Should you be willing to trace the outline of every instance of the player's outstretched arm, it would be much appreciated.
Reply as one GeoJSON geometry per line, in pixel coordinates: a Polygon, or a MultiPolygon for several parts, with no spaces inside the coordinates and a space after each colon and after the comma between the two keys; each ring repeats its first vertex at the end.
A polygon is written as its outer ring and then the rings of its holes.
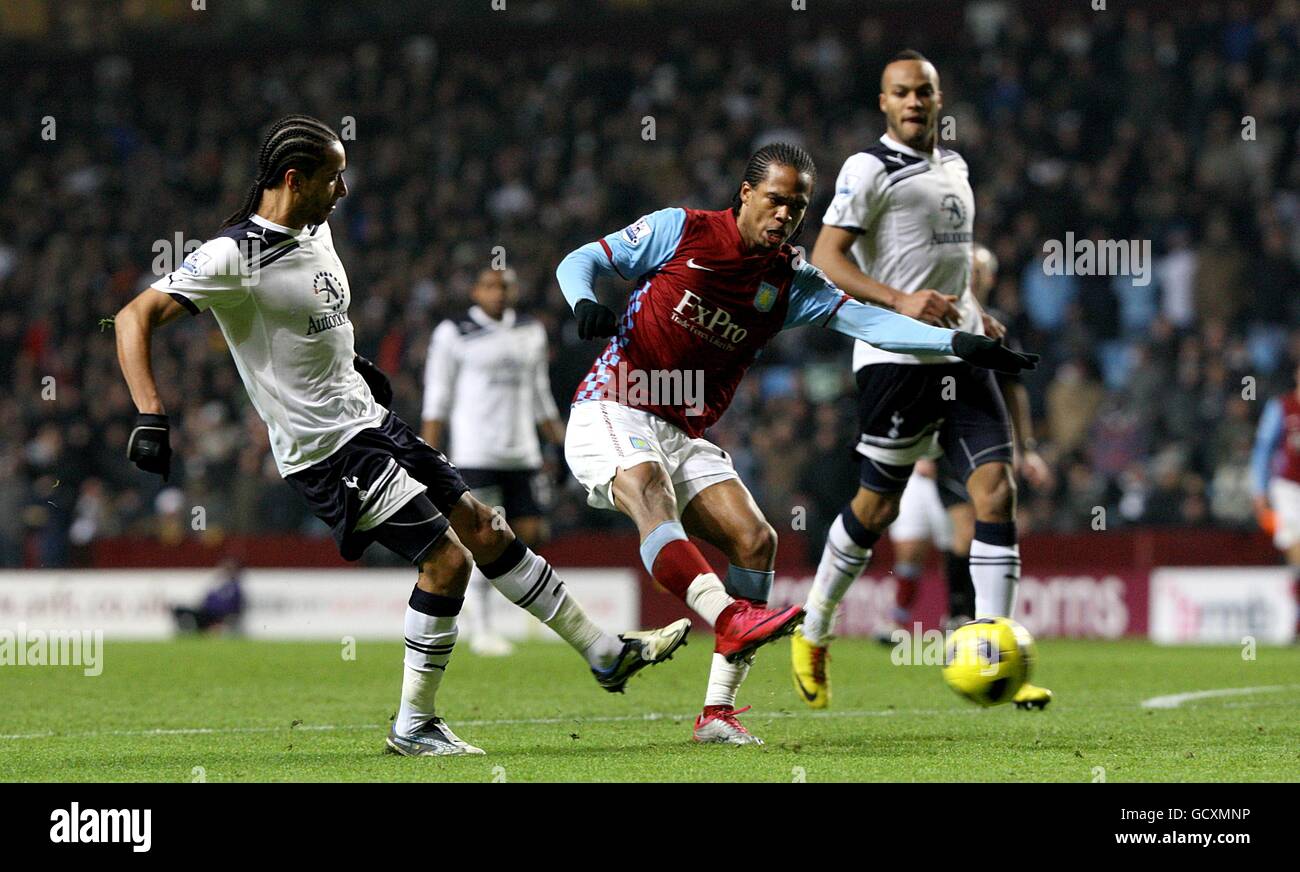
{"type": "Polygon", "coordinates": [[[976,366],[1001,372],[1015,373],[1036,368],[1038,355],[1015,351],[990,338],[960,331],[931,327],[905,316],[849,300],[833,316],[829,325],[833,329],[867,342],[886,351],[927,356],[954,355],[976,366]]]}
{"type": "Polygon", "coordinates": [[[128,445],[128,458],[142,470],[161,475],[167,481],[170,469],[169,423],[158,392],[151,365],[151,341],[154,330],[180,317],[187,310],[172,297],[153,288],[145,290],[120,310],[115,317],[114,326],[119,364],[138,413],[128,445]]]}
{"type": "Polygon", "coordinates": [[[617,314],[597,300],[594,287],[596,275],[617,275],[627,280],[644,275],[663,265],[672,255],[681,239],[686,219],[685,210],[678,208],[669,208],[650,213],[618,233],[613,233],[570,252],[557,267],[556,274],[560,287],[577,318],[580,338],[585,339],[613,336],[618,332],[617,314]]]}
{"type": "Polygon", "coordinates": [[[954,355],[976,366],[1004,373],[1013,374],[1036,368],[1040,355],[1033,353],[1016,351],[991,338],[956,330],[953,337],[952,346],[954,355]]]}
{"type": "Polygon", "coordinates": [[[1036,367],[1038,355],[1015,352],[989,338],[951,329],[933,327],[911,318],[874,306],[863,304],[849,297],[833,284],[821,270],[807,263],[798,263],[784,328],[814,323],[866,342],[887,351],[925,356],[943,356],[954,355],[983,368],[1012,373],[1036,367]]]}
{"type": "Polygon", "coordinates": [[[904,315],[938,326],[951,326],[960,323],[960,314],[955,306],[957,298],[931,289],[923,289],[910,294],[904,293],[865,274],[851,258],[849,252],[861,232],[854,229],[828,225],[824,225],[819,233],[811,258],[813,264],[822,269],[835,285],[856,300],[885,307],[904,315]]]}

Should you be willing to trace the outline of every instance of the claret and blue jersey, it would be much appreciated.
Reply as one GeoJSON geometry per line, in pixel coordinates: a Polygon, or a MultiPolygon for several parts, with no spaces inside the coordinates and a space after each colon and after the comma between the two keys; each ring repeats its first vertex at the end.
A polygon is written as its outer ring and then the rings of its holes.
{"type": "Polygon", "coordinates": [[[737,385],[764,345],[780,330],[814,323],[890,350],[919,354],[950,354],[953,331],[924,325],[920,322],[849,298],[788,244],[770,251],[746,252],[733,212],[669,208],[646,215],[630,226],[571,252],[557,268],[558,281],[571,307],[583,299],[595,301],[594,282],[596,275],[615,275],[636,283],[615,334],[576,390],[574,404],[598,400],[628,401],[624,379],[631,373],[703,371],[704,401],[702,410],[679,403],[636,403],[637,407],[677,425],[694,438],[702,434],[728,407],[737,385]]]}

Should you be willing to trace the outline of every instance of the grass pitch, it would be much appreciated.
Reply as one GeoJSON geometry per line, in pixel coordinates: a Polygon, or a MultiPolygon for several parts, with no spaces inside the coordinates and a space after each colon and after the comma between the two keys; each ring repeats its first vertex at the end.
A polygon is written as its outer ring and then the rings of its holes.
{"type": "Polygon", "coordinates": [[[1162,648],[1143,642],[1040,641],[1036,682],[1054,689],[1057,700],[1044,712],[974,708],[944,687],[937,666],[892,666],[889,649],[861,640],[840,640],[832,649],[833,708],[813,714],[795,694],[788,672],[789,642],[782,640],[762,650],[739,701],[755,707],[742,720],[768,743],[763,747],[695,746],[690,730],[703,696],[711,647],[709,635],[698,632],[672,662],[645,670],[620,697],[599,690],[580,659],[562,644],[530,643],[506,659],[483,659],[458,650],[440,691],[441,712],[462,737],[488,750],[486,757],[409,759],[383,754],[383,739],[400,690],[402,647],[393,643],[358,643],[355,660],[343,660],[339,644],[203,639],[158,643],[106,642],[103,675],[89,679],[76,667],[2,667],[0,675],[0,780],[13,781],[854,781],[1292,781],[1300,779],[1300,649],[1259,648],[1255,660],[1244,660],[1239,648],[1162,648]],[[1143,707],[1152,698],[1230,689],[1230,694],[1165,699],[1163,707],[1143,707]]]}

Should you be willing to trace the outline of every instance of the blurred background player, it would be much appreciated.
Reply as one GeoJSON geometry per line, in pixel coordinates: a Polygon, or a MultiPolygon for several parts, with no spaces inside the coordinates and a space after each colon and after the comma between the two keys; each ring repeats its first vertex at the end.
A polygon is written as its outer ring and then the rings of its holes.
{"type": "MultiPolygon", "coordinates": [[[[857,493],[832,524],[806,605],[807,621],[792,641],[793,678],[801,698],[815,709],[830,704],[827,656],[836,606],[868,563],[876,540],[897,516],[902,494],[917,460],[941,452],[970,493],[976,514],[970,558],[976,617],[1011,615],[1021,566],[1016,528],[1012,424],[992,373],[975,369],[954,357],[925,358],[895,353],[858,341],[852,357],[859,394],[860,483],[857,493]]],[[[937,69],[918,52],[898,53],[881,74],[879,102],[888,130],[877,143],[845,160],[812,257],[836,285],[854,297],[933,324],[950,325],[983,337],[988,331],[982,310],[971,289],[974,199],[965,162],[958,153],[937,145],[937,124],[943,101],[937,69]]],[[[1026,683],[1015,699],[1046,698],[1048,691],[1026,683]]]]}
{"type": "MultiPolygon", "coordinates": [[[[565,431],[550,388],[546,331],[539,322],[516,311],[520,288],[514,269],[482,269],[471,291],[472,306],[459,318],[444,320],[432,334],[426,359],[422,436],[433,448],[440,448],[450,420],[448,454],[475,496],[487,505],[501,510],[518,537],[536,549],[546,540],[545,514],[549,484],[540,472],[543,462],[538,429],[551,444],[563,445],[565,431]]],[[[495,596],[486,578],[475,566],[469,587],[475,603],[469,627],[471,651],[486,656],[504,656],[512,651],[511,643],[493,629],[492,616],[495,596]]]]}
{"type": "Polygon", "coordinates": [[[762,744],[737,720],[736,697],[758,647],[793,631],[804,615],[799,606],[768,610],[778,536],[734,470],[730,455],[702,436],[727,409],[743,376],[768,341],[785,329],[813,323],[893,351],[926,355],[958,354],[975,364],[1017,370],[1035,366],[1036,356],[1016,353],[980,336],[934,327],[849,299],[790,245],[814,195],[815,165],[805,149],[775,142],[751,155],[732,207],[724,210],[662,209],[567,255],[556,274],[584,338],[614,336],[575,392],[566,442],[566,458],[593,507],[621,511],[637,524],[643,565],[654,579],[715,627],[716,644],[704,709],[695,722],[693,739],[703,743],[762,744]],[[597,275],[617,276],[638,282],[621,318],[597,300],[593,284],[597,275]],[[687,534],[717,546],[731,562],[724,582],[719,579],[687,534]],[[665,392],[638,390],[647,382],[671,387],[665,392]],[[685,388],[699,385],[700,396],[688,396],[685,388]]]}
{"type": "Polygon", "coordinates": [[[583,657],[600,686],[618,693],[636,671],[666,658],[685,641],[690,622],[682,620],[662,630],[613,636],[591,622],[549,563],[526,547],[490,509],[474,498],[454,467],[388,408],[392,386],[377,366],[355,354],[348,276],[333,246],[329,217],[346,194],[346,153],[338,134],[316,118],[290,114],[270,126],[257,152],[257,174],[240,208],[225,220],[219,234],[188,256],[181,267],[130,301],[114,319],[119,362],[138,413],[127,446],[127,457],[142,470],[167,478],[171,471],[170,422],[160,398],[149,351],[155,330],[185,315],[213,311],[254,408],[266,423],[278,472],[330,528],[343,558],[356,561],[375,541],[419,568],[404,618],[405,659],[399,707],[385,744],[389,750],[407,756],[481,755],[484,751],[458,738],[436,711],[436,696],[458,637],[457,621],[473,561],[508,598],[543,621],[583,657]]]}
{"type": "Polygon", "coordinates": [[[243,567],[238,559],[228,558],[220,564],[216,585],[206,592],[199,606],[174,606],[172,612],[179,633],[186,634],[219,631],[229,634],[239,634],[245,605],[245,599],[242,587],[243,567]]]}
{"type": "MultiPolygon", "coordinates": [[[[974,594],[968,562],[975,518],[967,491],[942,455],[919,459],[901,498],[898,517],[888,528],[895,557],[896,604],[891,614],[892,629],[911,629],[911,611],[917,595],[918,583],[933,548],[939,552],[948,591],[947,625],[950,629],[972,619],[974,612],[974,594]]],[[[998,373],[994,374],[1013,424],[1016,472],[1036,488],[1051,489],[1054,479],[1033,438],[1028,392],[1018,374],[998,373]]],[[[1000,336],[1008,346],[1018,350],[1021,346],[1005,332],[1003,314],[987,306],[989,295],[997,281],[997,258],[987,247],[977,243],[973,246],[971,288],[984,312],[985,329],[990,336],[1000,336]]],[[[880,641],[893,643],[892,635],[886,631],[880,641]]]]}
{"type": "MultiPolygon", "coordinates": [[[[1256,511],[1262,526],[1272,531],[1275,545],[1283,554],[1294,575],[1294,590],[1300,603],[1300,364],[1295,371],[1296,388],[1267,402],[1259,422],[1251,464],[1251,482],[1256,511]]],[[[1300,609],[1296,619],[1300,623],[1300,609]]]]}

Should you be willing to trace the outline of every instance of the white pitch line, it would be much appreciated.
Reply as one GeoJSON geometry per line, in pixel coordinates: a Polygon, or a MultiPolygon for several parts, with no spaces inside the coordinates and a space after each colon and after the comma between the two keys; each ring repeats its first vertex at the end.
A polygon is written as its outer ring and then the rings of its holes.
{"type": "MultiPolygon", "coordinates": [[[[0,740],[27,740],[53,738],[88,738],[112,736],[127,737],[187,735],[259,734],[292,731],[338,731],[387,729],[388,724],[300,725],[295,726],[158,728],[134,730],[117,730],[59,733],[51,731],[33,733],[0,735],[0,740]]],[[[682,714],[652,713],[636,715],[604,716],[585,717],[579,716],[536,718],[456,720],[457,727],[540,725],[634,722],[648,722],[664,720],[682,721],[694,719],[696,713],[682,714]]],[[[847,718],[886,717],[898,714],[940,714],[939,710],[887,710],[856,710],[806,713],[782,711],[756,715],[757,719],[800,718],[847,718]]]]}
{"type": "Polygon", "coordinates": [[[1283,691],[1294,688],[1300,688],[1300,685],[1276,685],[1233,688],[1226,688],[1189,692],[1153,697],[1142,701],[1141,706],[1145,708],[1160,709],[1171,709],[1180,707],[1183,703],[1203,699],[1283,691]]]}

